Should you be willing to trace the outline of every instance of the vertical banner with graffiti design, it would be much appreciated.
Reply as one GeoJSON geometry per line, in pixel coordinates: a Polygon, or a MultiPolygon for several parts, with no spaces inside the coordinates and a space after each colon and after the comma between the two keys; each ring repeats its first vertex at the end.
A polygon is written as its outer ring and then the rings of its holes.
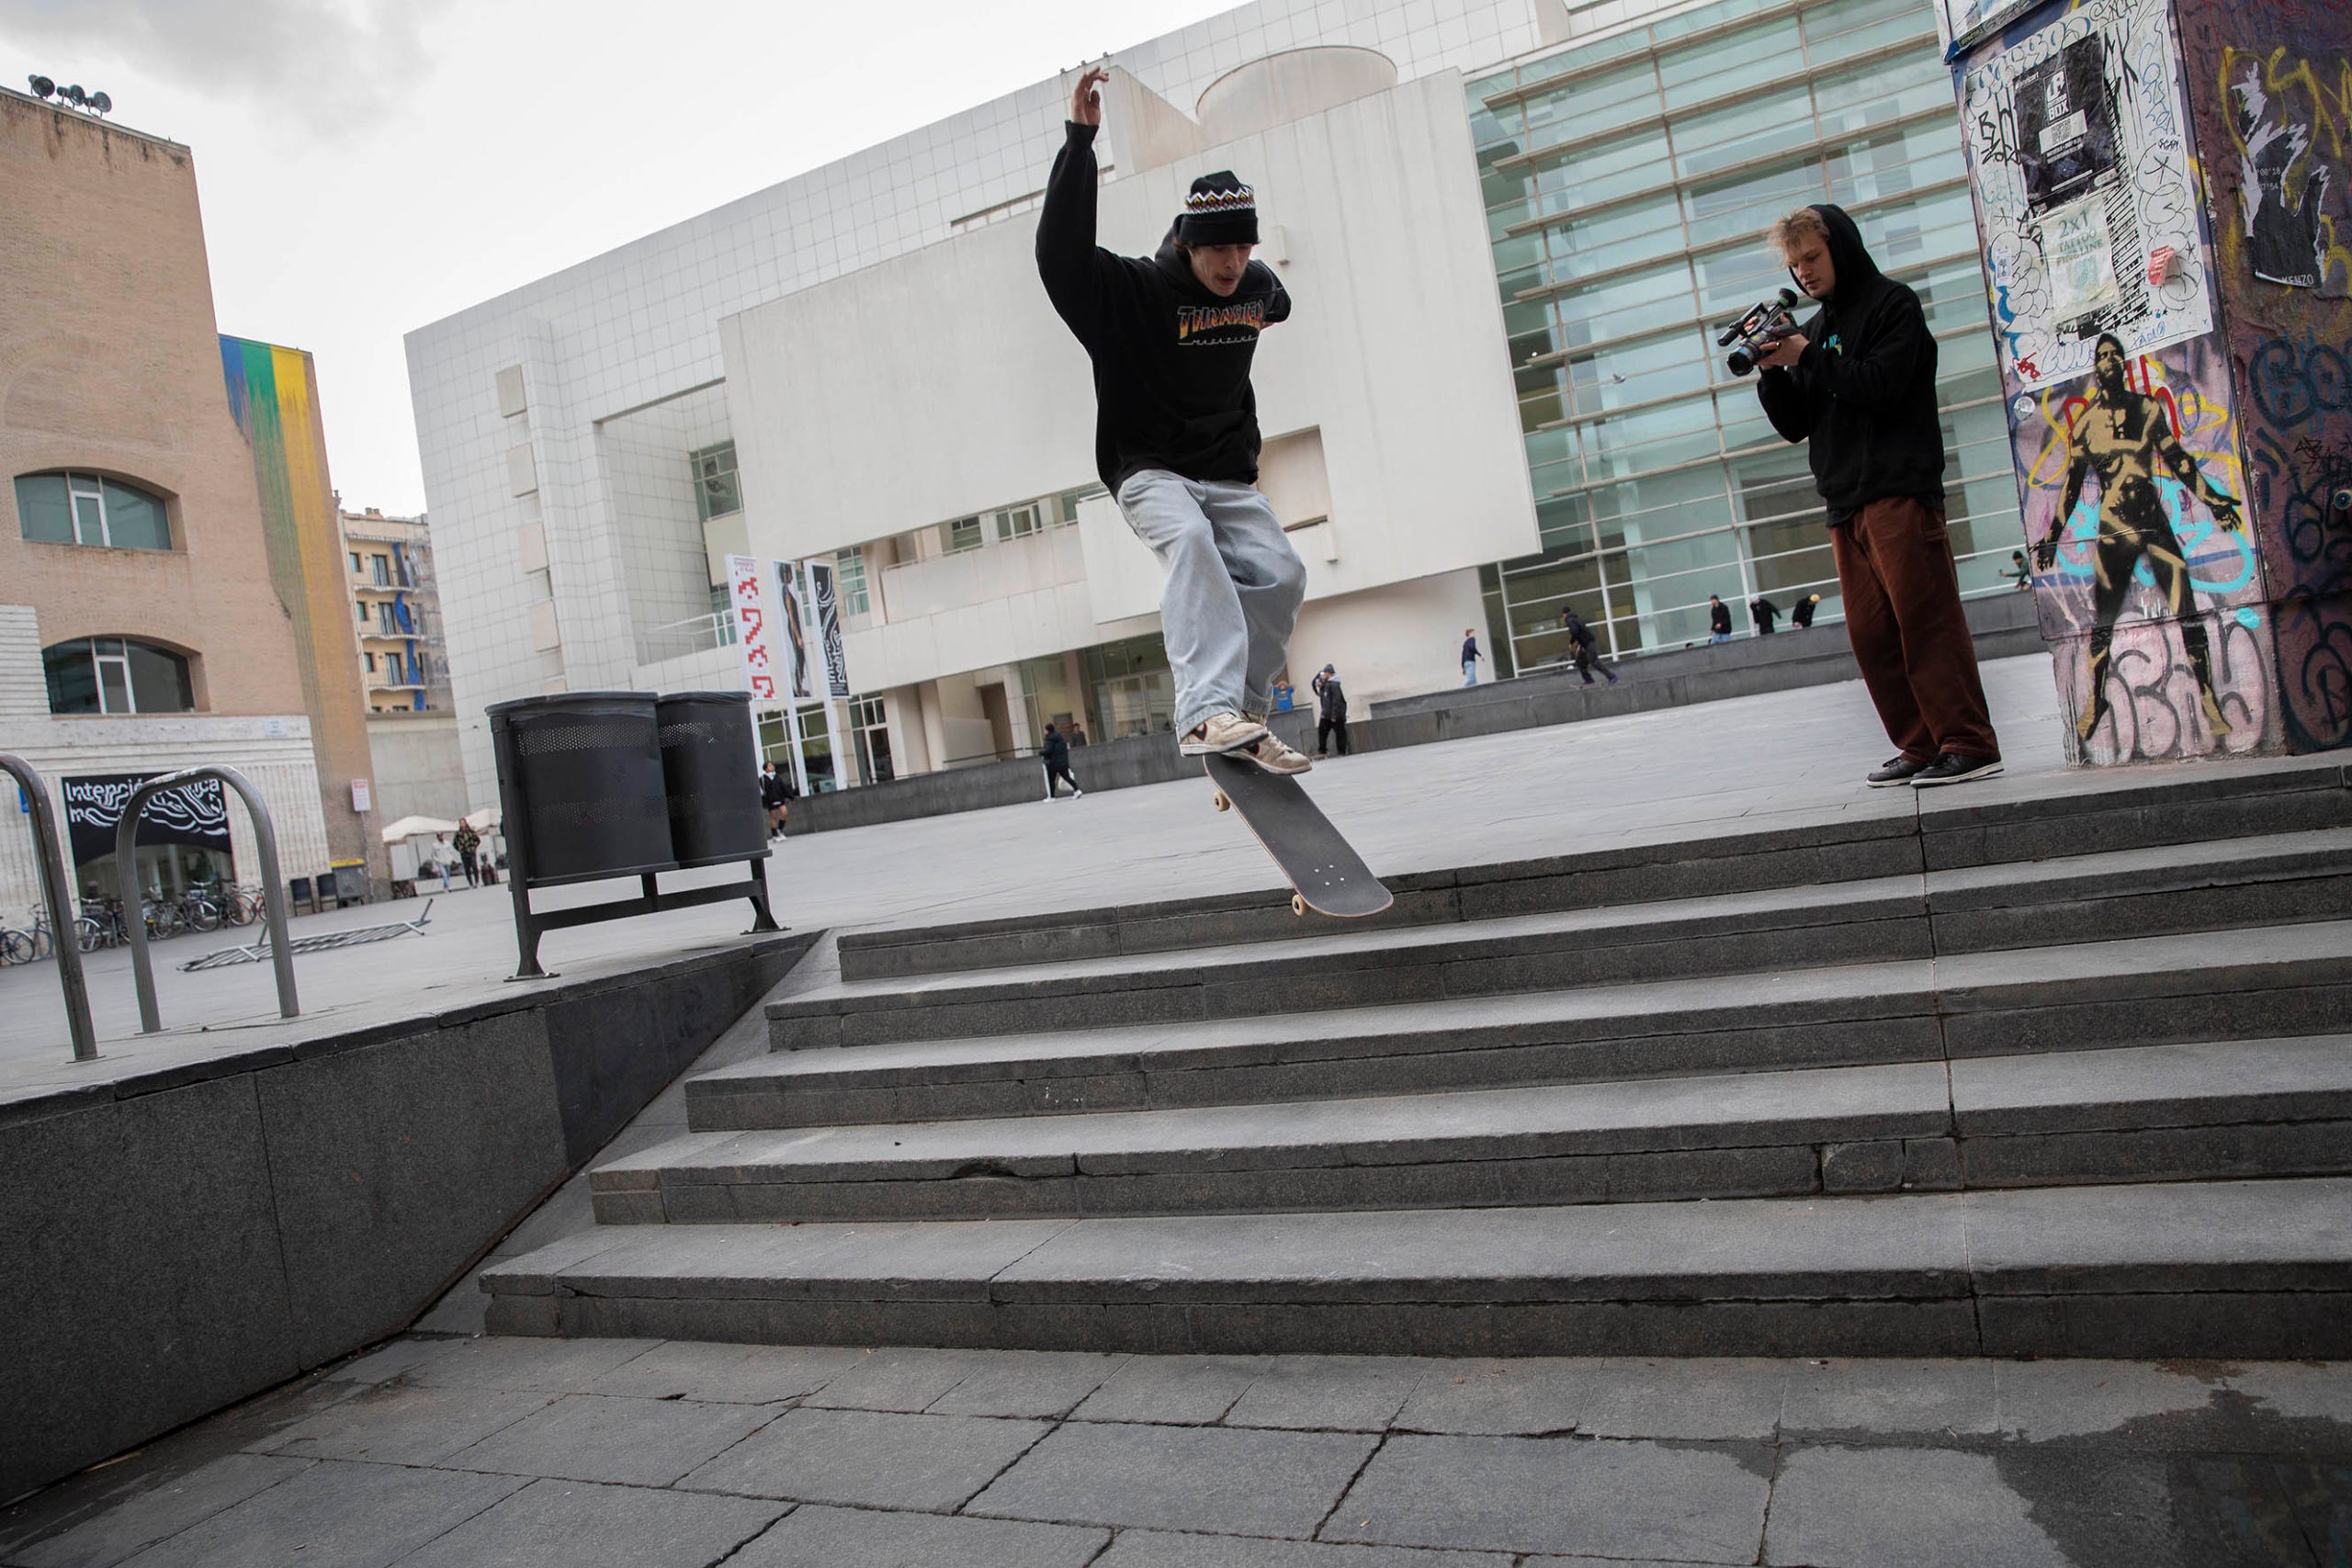
{"type": "Polygon", "coordinates": [[[729,555],[728,558],[729,586],[746,683],[755,705],[781,701],[773,647],[772,607],[767,602],[760,562],[755,557],[729,555]]]}
{"type": "Polygon", "coordinates": [[[810,561],[807,567],[815,608],[819,641],[825,667],[828,692],[834,699],[847,699],[852,694],[846,669],[844,647],[837,597],[834,568],[829,564],[810,561]]]}

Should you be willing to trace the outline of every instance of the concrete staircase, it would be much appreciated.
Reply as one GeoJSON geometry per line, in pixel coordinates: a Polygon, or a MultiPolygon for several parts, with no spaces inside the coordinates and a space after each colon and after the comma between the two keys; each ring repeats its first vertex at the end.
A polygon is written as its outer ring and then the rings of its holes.
{"type": "Polygon", "coordinates": [[[1274,892],[842,937],[840,982],[770,1006],[771,1055],[687,1081],[690,1134],[594,1172],[595,1229],[485,1271],[492,1328],[512,1333],[1171,1351],[2333,1357],[2352,1354],[2352,792],[2340,765],[2099,784],[2063,797],[1981,807],[1928,794],[1916,811],[1394,878],[1396,908],[1364,927],[1300,922],[1274,892]]]}

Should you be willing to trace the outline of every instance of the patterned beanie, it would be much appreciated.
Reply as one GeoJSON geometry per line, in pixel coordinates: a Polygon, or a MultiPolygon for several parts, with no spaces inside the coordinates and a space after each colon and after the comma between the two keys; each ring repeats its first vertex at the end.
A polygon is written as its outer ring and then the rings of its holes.
{"type": "Polygon", "coordinates": [[[1258,243],[1259,237],[1253,191],[1230,171],[1217,171],[1193,181],[1184,209],[1177,223],[1176,241],[1185,246],[1258,243]]]}

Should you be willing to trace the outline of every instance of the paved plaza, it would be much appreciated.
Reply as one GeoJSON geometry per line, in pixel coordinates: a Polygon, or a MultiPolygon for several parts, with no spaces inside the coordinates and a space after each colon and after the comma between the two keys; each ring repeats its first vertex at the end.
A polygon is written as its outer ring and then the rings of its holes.
{"type": "Polygon", "coordinates": [[[1809,1564],[1818,1568],[2191,1568],[2342,1562],[2352,1538],[2352,1380],[2332,1366],[2074,1361],[1458,1360],[1333,1357],[1175,1358],[905,1348],[778,1348],[647,1340],[408,1339],[262,1397],[0,1514],[0,1562],[17,1568],[257,1568],[276,1564],[592,1568],[1607,1568],[1611,1564],[1809,1564]]]}
{"type": "MultiPolygon", "coordinates": [[[[2342,1363],[1817,1359],[1488,1359],[1301,1355],[1172,1356],[482,1337],[484,1294],[467,1278],[401,1338],[175,1432],[0,1510],[0,1568],[304,1564],[812,1565],[837,1568],[1084,1564],[1115,1568],[1600,1568],[1613,1564],[1775,1563],[1829,1568],[2331,1564],[2352,1561],[2352,1373],[2342,1363]]],[[[1315,774],[1317,795],[1384,874],[1913,811],[1910,794],[1859,786],[1887,749],[1858,686],[1847,684],[1353,758],[1315,774]]],[[[1209,811],[1204,785],[1176,784],[792,840],[774,863],[780,918],[835,932],[1271,887],[1271,867],[1239,825],[1209,811]]],[[[46,966],[0,972],[0,1083],[15,1094],[85,1074],[511,994],[506,894],[500,888],[450,895],[423,937],[300,961],[309,1014],[293,1027],[273,1018],[266,965],[192,976],[160,968],[169,1034],[136,1042],[122,954],[93,964],[107,1056],[90,1068],[65,1062],[46,966]]],[[[2046,657],[1986,668],[2011,771],[1938,805],[2124,788],[2184,771],[2064,772],[2046,657]]],[[[550,936],[546,957],[569,980],[731,942],[744,914],[722,906],[550,936]]],[[[559,1242],[594,1224],[584,1170],[496,1247],[492,1264],[559,1242]]],[[[674,1083],[597,1156],[599,1166],[679,1137],[688,1120],[674,1083]]],[[[755,1008],[709,1047],[696,1071],[763,1055],[769,1027],[755,1008]]],[[[786,998],[838,978],[830,942],[773,993],[786,998]]],[[[417,907],[398,904],[305,921],[368,923],[417,907]]]]}
{"type": "MultiPolygon", "coordinates": [[[[1310,776],[1317,800],[1382,874],[1851,816],[1909,813],[1911,792],[1864,790],[1859,778],[1889,750],[1859,682],[1333,760],[1310,776]]],[[[788,839],[768,866],[778,919],[803,931],[939,922],[1272,887],[1279,877],[1242,825],[1209,810],[1205,784],[1177,783],[788,839]]],[[[182,937],[154,947],[164,1034],[140,1039],[128,950],[94,953],[87,964],[102,1063],[71,1065],[54,971],[47,963],[0,969],[0,1098],[231,1048],[302,1039],[510,995],[514,952],[507,889],[460,889],[436,897],[424,933],[298,959],[303,1018],[280,1021],[266,963],[183,975],[177,964],[258,933],[182,937]]],[[[2007,752],[2007,775],[1948,795],[1987,801],[2177,775],[2185,767],[2265,768],[2275,762],[2221,762],[2095,773],[2064,770],[2048,656],[1989,662],[1985,681],[2007,752]]],[[[747,929],[748,908],[729,903],[549,934],[542,960],[570,980],[712,949],[747,929]]],[[[422,901],[402,901],[296,919],[295,934],[414,919],[422,901]]],[[[535,895],[543,907],[615,896],[614,884],[535,895]]],[[[726,877],[725,871],[677,875],[670,886],[726,877]]]]}

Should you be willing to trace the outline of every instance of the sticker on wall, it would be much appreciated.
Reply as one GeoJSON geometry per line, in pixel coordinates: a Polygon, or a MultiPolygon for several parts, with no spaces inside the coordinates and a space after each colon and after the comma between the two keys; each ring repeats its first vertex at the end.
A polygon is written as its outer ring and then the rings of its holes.
{"type": "Polygon", "coordinates": [[[2078,378],[2090,370],[2098,339],[2110,334],[2134,355],[2204,334],[2214,323],[2203,270],[2169,10],[2164,0],[2088,0],[2086,4],[1984,60],[1963,79],[1963,111],[2001,354],[2017,383],[2032,389],[2078,378]]]}

